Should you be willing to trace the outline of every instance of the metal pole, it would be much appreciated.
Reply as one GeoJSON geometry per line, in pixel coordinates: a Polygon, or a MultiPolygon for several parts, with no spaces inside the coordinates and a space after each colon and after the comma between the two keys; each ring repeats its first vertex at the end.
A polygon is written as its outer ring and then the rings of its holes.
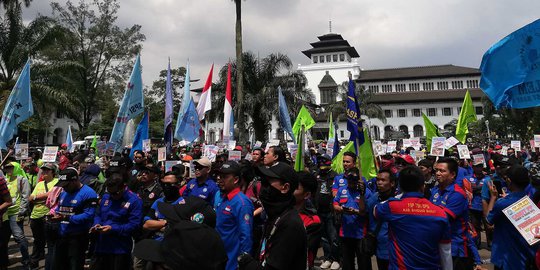
{"type": "Polygon", "coordinates": [[[490,136],[489,121],[490,120],[486,120],[485,122],[487,130],[488,136],[488,143],[491,143],[490,136]]]}

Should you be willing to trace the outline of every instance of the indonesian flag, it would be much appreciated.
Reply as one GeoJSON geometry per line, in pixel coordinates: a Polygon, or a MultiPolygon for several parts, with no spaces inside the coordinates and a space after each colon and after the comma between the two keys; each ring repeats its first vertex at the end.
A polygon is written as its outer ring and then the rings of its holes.
{"type": "Polygon", "coordinates": [[[205,117],[205,113],[210,110],[211,110],[211,95],[212,79],[213,69],[214,65],[212,63],[212,66],[206,82],[199,100],[197,107],[197,112],[199,120],[202,121],[205,117]]]}
{"type": "Polygon", "coordinates": [[[226,91],[224,109],[224,120],[223,135],[223,139],[224,141],[230,139],[231,135],[230,133],[231,127],[231,118],[233,117],[232,112],[232,100],[231,79],[231,65],[229,62],[228,66],[227,77],[226,91]]]}

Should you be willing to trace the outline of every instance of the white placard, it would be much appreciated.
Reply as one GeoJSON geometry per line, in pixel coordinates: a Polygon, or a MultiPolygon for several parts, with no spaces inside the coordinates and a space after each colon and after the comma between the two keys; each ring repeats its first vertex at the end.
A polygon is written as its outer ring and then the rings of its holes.
{"type": "Polygon", "coordinates": [[[231,150],[233,151],[229,151],[228,154],[229,155],[228,158],[229,161],[240,161],[241,159],[241,151],[235,150],[231,150]]]}
{"type": "Polygon", "coordinates": [[[530,140],[531,151],[534,152],[535,152],[535,144],[534,140],[530,140]]]}
{"type": "Polygon", "coordinates": [[[405,148],[410,147],[412,146],[411,141],[410,139],[403,139],[403,147],[405,148]]]}
{"type": "Polygon", "coordinates": [[[537,243],[540,239],[535,238],[536,235],[540,234],[540,210],[532,201],[528,196],[524,196],[523,198],[517,201],[503,210],[503,212],[527,242],[530,245],[537,243]]]}
{"type": "Polygon", "coordinates": [[[375,140],[374,143],[374,153],[378,156],[384,155],[386,154],[383,150],[383,146],[381,141],[375,140]]]}
{"type": "Polygon", "coordinates": [[[158,160],[159,162],[167,160],[166,159],[166,147],[160,147],[162,148],[158,148],[158,160]]]}
{"type": "Polygon", "coordinates": [[[504,145],[501,149],[501,155],[506,156],[507,156],[507,152],[509,147],[505,146],[504,145]]]}
{"type": "Polygon", "coordinates": [[[414,147],[416,151],[420,150],[420,138],[410,138],[410,142],[412,147],[414,147]]]}
{"type": "Polygon", "coordinates": [[[516,152],[522,151],[521,150],[521,141],[511,141],[511,146],[515,151],[516,152]]]}
{"type": "Polygon", "coordinates": [[[540,135],[534,135],[534,147],[540,148],[540,135]]]}
{"type": "Polygon", "coordinates": [[[333,157],[333,150],[335,142],[335,140],[336,139],[332,138],[328,140],[326,147],[326,154],[331,157],[333,157]]]}
{"type": "Polygon", "coordinates": [[[234,150],[236,147],[236,140],[230,140],[228,143],[228,149],[230,150],[234,150]]]}
{"type": "Polygon", "coordinates": [[[382,154],[380,155],[385,155],[387,153],[388,145],[386,144],[382,144],[382,154]]]}
{"type": "Polygon", "coordinates": [[[432,139],[430,155],[435,156],[444,157],[445,151],[445,144],[446,138],[442,137],[433,137],[432,139]]]}
{"type": "Polygon", "coordinates": [[[260,141],[256,141],[255,146],[254,144],[254,149],[257,148],[261,148],[262,144],[262,142],[260,141]]]}
{"type": "Polygon", "coordinates": [[[396,150],[397,145],[397,141],[388,141],[387,146],[387,153],[390,153],[396,150]]]}
{"type": "Polygon", "coordinates": [[[476,155],[472,155],[473,162],[473,166],[477,165],[482,164],[485,166],[486,162],[485,164],[485,159],[483,154],[474,154],[476,155]]]}
{"type": "Polygon", "coordinates": [[[143,139],[142,145],[143,151],[148,153],[149,152],[151,151],[150,141],[152,140],[149,139],[145,139],[144,141],[143,139]]]}
{"type": "Polygon", "coordinates": [[[58,147],[56,146],[48,146],[46,147],[45,147],[42,158],[43,162],[56,162],[56,158],[58,153],[58,147]]]}
{"type": "Polygon", "coordinates": [[[292,159],[295,160],[296,158],[296,156],[298,152],[298,145],[293,143],[290,147],[289,149],[288,149],[292,159]]]}
{"type": "Polygon", "coordinates": [[[470,152],[467,145],[457,145],[458,152],[460,160],[461,159],[471,159],[470,152]]]}
{"type": "Polygon", "coordinates": [[[459,143],[459,142],[456,138],[452,136],[453,137],[451,137],[447,139],[446,138],[445,145],[445,149],[448,149],[455,145],[459,143]]]}
{"type": "Polygon", "coordinates": [[[28,157],[28,144],[16,144],[15,147],[15,156],[16,160],[26,160],[28,157]]]}

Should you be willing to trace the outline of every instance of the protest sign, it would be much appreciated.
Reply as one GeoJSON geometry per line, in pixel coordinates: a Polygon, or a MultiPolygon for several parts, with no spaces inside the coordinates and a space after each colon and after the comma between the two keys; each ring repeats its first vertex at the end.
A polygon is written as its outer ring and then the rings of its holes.
{"type": "Polygon", "coordinates": [[[527,195],[522,198],[503,210],[503,212],[508,218],[514,226],[524,238],[530,246],[536,243],[540,240],[534,237],[540,234],[540,210],[527,195]]]}
{"type": "Polygon", "coordinates": [[[535,152],[535,141],[534,140],[530,140],[531,151],[534,152],[535,152]]]}
{"type": "Polygon", "coordinates": [[[292,145],[291,143],[291,145],[288,150],[289,150],[289,154],[290,153],[292,158],[295,159],[297,154],[298,149],[298,145],[293,143],[292,145]]]}
{"type": "Polygon", "coordinates": [[[457,145],[458,152],[460,160],[461,159],[471,159],[470,152],[467,145],[457,145]]]}
{"type": "Polygon", "coordinates": [[[254,144],[254,149],[257,148],[261,148],[262,144],[262,142],[260,141],[256,141],[255,146],[254,144]]]}
{"type": "Polygon", "coordinates": [[[143,140],[142,144],[143,152],[149,152],[151,151],[150,140],[151,139],[147,139],[143,140]]]}
{"type": "Polygon", "coordinates": [[[228,158],[229,161],[240,161],[241,159],[241,151],[233,150],[231,151],[229,151],[228,154],[229,155],[228,158]]]}
{"type": "Polygon", "coordinates": [[[417,161],[419,161],[425,158],[425,152],[421,151],[415,151],[415,157],[417,161]]]}
{"type": "Polygon", "coordinates": [[[43,162],[56,162],[56,159],[58,151],[58,147],[56,146],[48,146],[44,148],[44,150],[42,158],[43,162]]]}
{"type": "Polygon", "coordinates": [[[326,147],[326,154],[331,157],[333,157],[333,150],[335,142],[335,140],[336,139],[332,138],[328,140],[326,147]]]}
{"type": "Polygon", "coordinates": [[[391,152],[396,150],[397,145],[397,141],[388,141],[387,146],[387,150],[386,148],[387,153],[391,153],[391,152]]]}
{"type": "Polygon", "coordinates": [[[534,147],[536,147],[540,148],[540,135],[534,135],[534,147]]]}
{"type": "Polygon", "coordinates": [[[178,164],[181,164],[181,161],[177,160],[173,160],[175,161],[165,161],[165,172],[167,172],[172,171],[172,167],[178,164]]]}
{"type": "Polygon", "coordinates": [[[230,150],[234,150],[236,147],[236,140],[230,140],[228,143],[228,149],[230,150]]]}
{"type": "Polygon", "coordinates": [[[486,165],[484,155],[482,154],[476,154],[472,156],[473,160],[473,166],[477,165],[482,164],[485,166],[486,165]]]}
{"type": "Polygon", "coordinates": [[[246,160],[251,161],[252,159],[252,155],[249,153],[248,152],[244,158],[246,160]]]}
{"type": "Polygon", "coordinates": [[[385,154],[387,153],[383,152],[383,146],[381,141],[375,140],[374,143],[374,153],[378,156],[380,156],[385,154]]]}
{"type": "Polygon", "coordinates": [[[380,155],[385,155],[387,153],[388,145],[386,144],[382,144],[382,154],[380,155]]]}
{"type": "Polygon", "coordinates": [[[446,138],[442,137],[433,137],[432,140],[430,155],[435,156],[444,157],[445,149],[445,144],[446,138]]]}
{"type": "Polygon", "coordinates": [[[106,145],[105,154],[106,156],[110,156],[110,157],[114,156],[115,150],[116,148],[116,144],[113,142],[107,142],[106,145]]]}
{"type": "Polygon", "coordinates": [[[96,147],[98,154],[98,156],[105,156],[106,154],[106,146],[107,142],[103,141],[100,141],[96,142],[96,147]]]}
{"type": "Polygon", "coordinates": [[[507,156],[508,147],[507,146],[503,146],[501,149],[501,153],[503,156],[507,156]]]}
{"type": "Polygon", "coordinates": [[[158,148],[158,161],[165,161],[166,159],[166,147],[162,147],[158,148]]]}
{"type": "Polygon", "coordinates": [[[15,156],[16,160],[24,160],[28,158],[28,144],[16,144],[15,147],[15,156]]]}
{"type": "Polygon", "coordinates": [[[516,152],[521,151],[521,141],[511,141],[511,149],[512,147],[515,151],[516,152]]]}
{"type": "Polygon", "coordinates": [[[215,162],[216,157],[219,150],[219,146],[213,145],[205,145],[203,149],[203,156],[207,157],[211,162],[215,162]]]}
{"type": "Polygon", "coordinates": [[[411,144],[411,140],[409,139],[403,139],[403,147],[405,148],[413,146],[411,144]]]}
{"type": "Polygon", "coordinates": [[[445,145],[445,149],[448,149],[455,145],[459,143],[459,142],[456,138],[452,136],[453,137],[451,137],[447,139],[446,138],[445,145]]]}
{"type": "Polygon", "coordinates": [[[416,151],[420,150],[420,138],[410,138],[411,146],[415,148],[416,151]]]}

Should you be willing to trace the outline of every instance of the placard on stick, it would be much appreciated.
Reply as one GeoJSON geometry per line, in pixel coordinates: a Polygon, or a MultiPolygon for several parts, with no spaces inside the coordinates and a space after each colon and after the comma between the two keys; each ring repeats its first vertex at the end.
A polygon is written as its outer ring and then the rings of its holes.
{"type": "Polygon", "coordinates": [[[160,147],[162,148],[158,148],[158,161],[165,161],[166,159],[166,147],[160,147]]]}
{"type": "Polygon", "coordinates": [[[432,139],[430,155],[435,156],[444,157],[445,151],[445,144],[446,138],[442,137],[433,137],[432,139]]]}
{"type": "Polygon", "coordinates": [[[228,154],[229,154],[228,159],[230,161],[240,161],[241,159],[241,151],[235,150],[231,151],[229,151],[228,154]]]}
{"type": "Polygon", "coordinates": [[[44,150],[42,158],[43,162],[56,162],[56,159],[58,151],[58,147],[56,146],[48,146],[44,148],[44,150]]]}
{"type": "Polygon", "coordinates": [[[28,144],[16,144],[15,147],[15,156],[16,160],[26,160],[28,157],[28,144]]]}
{"type": "Polygon", "coordinates": [[[457,145],[458,152],[460,160],[461,159],[471,159],[470,152],[467,145],[457,145]]]}

